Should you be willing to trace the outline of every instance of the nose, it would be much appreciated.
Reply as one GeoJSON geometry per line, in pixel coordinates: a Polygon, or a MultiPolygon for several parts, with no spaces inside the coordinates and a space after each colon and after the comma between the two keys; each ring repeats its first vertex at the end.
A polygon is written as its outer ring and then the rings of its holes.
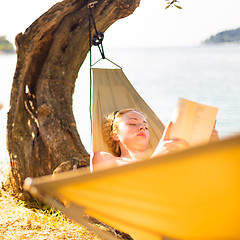
{"type": "Polygon", "coordinates": [[[146,128],[144,124],[140,124],[139,129],[140,130],[146,130],[146,128]]]}

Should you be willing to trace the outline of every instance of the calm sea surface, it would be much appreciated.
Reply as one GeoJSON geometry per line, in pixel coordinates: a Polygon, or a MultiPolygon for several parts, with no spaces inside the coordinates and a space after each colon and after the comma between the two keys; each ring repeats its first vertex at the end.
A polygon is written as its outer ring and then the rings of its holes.
{"type": "MultiPolygon", "coordinates": [[[[110,59],[122,67],[127,77],[139,93],[164,123],[167,123],[170,119],[178,97],[182,97],[205,104],[212,105],[220,108],[217,118],[217,128],[221,137],[223,138],[240,132],[240,45],[225,45],[223,46],[207,46],[191,47],[169,48],[152,48],[130,49],[105,49],[106,57],[110,59]]],[[[75,89],[73,110],[81,138],[86,148],[90,151],[90,142],[89,101],[89,61],[87,58],[79,73],[75,89]]],[[[16,55],[0,55],[0,79],[1,83],[0,92],[0,102],[5,106],[0,112],[0,161],[5,168],[7,166],[8,158],[6,147],[6,129],[7,113],[9,106],[11,86],[16,64],[16,55]]],[[[100,61],[102,65],[107,65],[104,61],[100,61]]],[[[98,58],[98,53],[93,54],[98,58]]]]}

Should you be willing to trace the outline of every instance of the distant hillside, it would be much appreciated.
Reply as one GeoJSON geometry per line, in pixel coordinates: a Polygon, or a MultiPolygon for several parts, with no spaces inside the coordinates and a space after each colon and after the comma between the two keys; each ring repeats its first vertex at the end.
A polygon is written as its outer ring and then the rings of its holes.
{"type": "Polygon", "coordinates": [[[14,48],[12,43],[7,40],[5,36],[0,36],[0,52],[11,53],[15,52],[14,51],[14,48]]]}
{"type": "Polygon", "coordinates": [[[208,39],[207,39],[202,43],[207,44],[211,44],[228,43],[236,43],[240,44],[240,28],[236,28],[238,29],[232,30],[223,31],[213,36],[212,36],[208,39]]]}

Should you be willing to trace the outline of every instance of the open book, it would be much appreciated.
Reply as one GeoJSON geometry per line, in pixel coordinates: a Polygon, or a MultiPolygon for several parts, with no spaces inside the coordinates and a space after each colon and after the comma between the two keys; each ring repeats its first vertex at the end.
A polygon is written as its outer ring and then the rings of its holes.
{"type": "Polygon", "coordinates": [[[179,98],[178,102],[175,109],[171,120],[173,123],[170,133],[170,139],[178,138],[186,140],[190,145],[190,146],[207,143],[209,142],[212,131],[215,124],[217,112],[218,112],[218,108],[202,104],[182,98],[179,98]]]}

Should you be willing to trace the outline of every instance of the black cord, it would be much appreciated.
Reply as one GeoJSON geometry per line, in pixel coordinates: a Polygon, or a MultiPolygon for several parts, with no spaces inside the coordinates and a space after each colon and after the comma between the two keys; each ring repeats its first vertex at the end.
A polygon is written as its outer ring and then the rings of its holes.
{"type": "MultiPolygon", "coordinates": [[[[121,67],[107,58],[105,57],[103,45],[102,43],[104,38],[104,34],[102,32],[98,32],[97,29],[93,15],[91,9],[96,6],[94,5],[98,2],[97,1],[93,1],[88,4],[89,12],[89,45],[90,63],[90,98],[89,109],[91,128],[91,138],[92,138],[92,69],[91,69],[93,65],[94,65],[102,59],[99,59],[96,63],[92,64],[92,53],[91,49],[92,45],[97,46],[98,46],[100,54],[101,54],[102,58],[107,60],[116,66],[121,69],[121,67]],[[91,23],[92,21],[95,30],[95,34],[94,35],[92,39],[91,28],[91,23]]],[[[92,139],[91,139],[91,143],[92,143],[92,139]]]]}
{"type": "Polygon", "coordinates": [[[89,5],[91,4],[87,5],[89,6],[89,21],[90,31],[89,29],[90,33],[90,37],[89,39],[91,43],[92,44],[96,46],[98,46],[99,50],[100,53],[103,59],[105,59],[105,56],[102,42],[104,38],[104,34],[102,32],[98,32],[94,18],[92,12],[91,8],[95,6],[93,4],[89,5]],[[95,33],[92,39],[91,35],[91,23],[92,21],[95,31],[95,33]]]}

